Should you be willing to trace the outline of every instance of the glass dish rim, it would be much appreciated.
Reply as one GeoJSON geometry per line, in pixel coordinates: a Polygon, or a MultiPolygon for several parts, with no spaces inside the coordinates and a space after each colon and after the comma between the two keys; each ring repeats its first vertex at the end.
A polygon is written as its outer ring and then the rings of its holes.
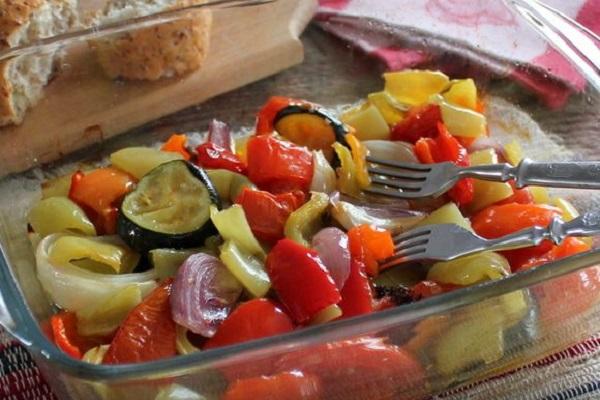
{"type": "Polygon", "coordinates": [[[42,357],[54,365],[59,365],[62,372],[77,378],[87,380],[117,382],[146,378],[150,375],[156,378],[177,375],[185,375],[187,369],[225,363],[236,358],[241,359],[266,351],[275,352],[286,348],[290,349],[299,348],[309,343],[324,343],[335,340],[344,340],[349,337],[362,335],[413,320],[420,319],[503,295],[518,290],[522,290],[600,263],[600,248],[545,264],[539,268],[530,269],[498,280],[490,281],[375,313],[297,330],[289,333],[243,343],[155,361],[137,364],[113,365],[96,365],[72,358],[60,350],[45,336],[27,304],[7,259],[4,245],[0,243],[0,299],[4,300],[4,304],[15,324],[13,335],[34,355],[42,357]]]}
{"type": "MultiPolygon", "coordinates": [[[[352,332],[377,331],[405,322],[418,319],[470,305],[511,292],[525,289],[595,265],[600,264],[600,248],[546,264],[540,268],[531,269],[499,280],[486,282],[456,291],[443,294],[424,300],[367,315],[298,330],[290,333],[244,343],[146,363],[121,365],[96,365],[72,358],[60,350],[45,336],[27,304],[5,251],[5,244],[0,240],[0,305],[4,305],[15,324],[12,335],[36,356],[41,357],[60,368],[60,372],[80,379],[110,382],[119,382],[143,378],[182,375],[186,375],[186,369],[199,368],[211,364],[226,363],[235,358],[242,359],[268,350],[274,352],[284,348],[296,348],[311,343],[324,343],[329,339],[354,336],[352,332]]],[[[177,18],[192,9],[205,8],[221,8],[221,4],[229,4],[228,0],[213,0],[200,6],[185,7],[167,13],[138,18],[132,26],[130,20],[115,25],[98,28],[88,31],[78,31],[59,36],[48,38],[28,46],[0,51],[0,60],[31,52],[49,50],[66,42],[84,40],[92,35],[96,37],[115,33],[114,28],[140,26],[165,22],[162,18],[177,18]]],[[[509,0],[504,3],[514,9],[516,5],[527,6],[529,11],[540,11],[531,0],[509,0]]],[[[232,0],[231,3],[246,6],[260,5],[274,0],[232,0]]],[[[582,60],[564,55],[570,62],[579,67],[582,60]]],[[[529,23],[540,33],[539,26],[529,23]]],[[[517,12],[523,15],[523,10],[517,8],[517,12]]],[[[547,19],[539,18],[548,25],[547,19]]],[[[547,43],[553,44],[546,38],[547,43]]]]}

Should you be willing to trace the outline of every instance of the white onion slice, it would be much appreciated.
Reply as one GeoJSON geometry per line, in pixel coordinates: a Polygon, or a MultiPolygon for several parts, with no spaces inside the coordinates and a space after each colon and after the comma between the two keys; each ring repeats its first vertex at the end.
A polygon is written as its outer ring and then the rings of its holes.
{"type": "Polygon", "coordinates": [[[400,141],[378,140],[369,140],[361,142],[366,146],[369,151],[369,156],[375,158],[405,162],[413,162],[417,163],[419,162],[414,152],[414,149],[412,144],[400,141]]]}
{"type": "MultiPolygon", "coordinates": [[[[49,260],[49,251],[54,242],[65,234],[53,234],[44,238],[38,245],[36,252],[37,275],[42,286],[54,303],[61,308],[76,312],[92,305],[106,301],[130,285],[138,285],[143,297],[152,291],[157,285],[155,281],[155,273],[153,269],[140,273],[133,273],[117,275],[94,273],[70,264],[66,265],[52,265],[49,260]]],[[[115,236],[104,237],[106,241],[114,240],[120,240],[115,236]]]]}
{"type": "Polygon", "coordinates": [[[387,218],[382,218],[370,213],[364,208],[344,201],[340,201],[336,196],[332,196],[331,201],[331,214],[336,221],[342,226],[348,230],[355,226],[363,224],[373,225],[390,231],[393,233],[397,233],[405,231],[413,227],[424,218],[424,214],[413,212],[407,210],[398,216],[391,216],[387,218]]]}
{"type": "Polygon", "coordinates": [[[336,187],[336,175],[334,170],[329,163],[321,150],[317,151],[313,151],[313,175],[310,187],[310,191],[315,192],[320,192],[328,194],[332,193],[336,187]]]}
{"type": "Polygon", "coordinates": [[[349,248],[348,237],[342,230],[334,227],[329,227],[321,230],[312,238],[312,246],[318,253],[321,260],[336,284],[337,288],[341,291],[350,273],[351,260],[349,248]]]}
{"type": "Polygon", "coordinates": [[[204,253],[197,253],[188,257],[178,270],[177,274],[173,283],[170,299],[172,315],[175,322],[193,332],[206,337],[212,337],[221,323],[226,319],[242,292],[243,287],[218,258],[204,253]]]}

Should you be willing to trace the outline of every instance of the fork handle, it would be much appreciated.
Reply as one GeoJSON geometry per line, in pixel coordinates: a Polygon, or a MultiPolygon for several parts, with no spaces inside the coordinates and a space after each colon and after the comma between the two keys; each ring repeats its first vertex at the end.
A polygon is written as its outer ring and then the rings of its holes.
{"type": "Polygon", "coordinates": [[[499,181],[507,181],[514,178],[517,188],[532,185],[560,188],[591,189],[600,189],[600,162],[573,162],[543,163],[535,162],[525,158],[515,167],[508,164],[496,164],[467,167],[460,170],[459,175],[462,177],[471,177],[484,180],[499,181]]]}
{"type": "Polygon", "coordinates": [[[600,234],[600,211],[590,211],[568,222],[564,222],[560,217],[555,217],[547,227],[534,226],[497,239],[488,240],[487,250],[496,251],[539,245],[545,239],[550,239],[556,244],[560,244],[568,236],[574,236],[578,237],[595,235],[600,234]]]}

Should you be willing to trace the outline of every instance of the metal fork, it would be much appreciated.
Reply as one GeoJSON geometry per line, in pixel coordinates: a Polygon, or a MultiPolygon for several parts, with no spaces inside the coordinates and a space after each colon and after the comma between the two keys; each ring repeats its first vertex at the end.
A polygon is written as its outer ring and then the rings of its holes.
{"type": "Polygon", "coordinates": [[[370,164],[368,170],[371,180],[371,185],[365,189],[366,192],[398,198],[413,199],[440,195],[452,188],[459,179],[469,177],[484,180],[505,182],[514,178],[517,188],[532,185],[560,188],[595,189],[600,189],[600,162],[573,162],[541,163],[523,159],[518,165],[514,167],[507,163],[465,167],[459,167],[450,162],[430,164],[407,163],[375,158],[368,156],[367,160],[370,164]]]}
{"type": "Polygon", "coordinates": [[[404,233],[394,236],[395,254],[380,263],[382,268],[386,268],[407,262],[419,260],[440,261],[448,261],[460,257],[483,251],[498,251],[539,245],[544,239],[551,239],[555,244],[559,244],[568,236],[588,236],[600,234],[600,212],[594,211],[584,214],[568,222],[564,222],[561,218],[555,217],[547,227],[536,226],[496,239],[485,239],[466,229],[454,224],[447,224],[429,225],[410,230],[404,233]]]}

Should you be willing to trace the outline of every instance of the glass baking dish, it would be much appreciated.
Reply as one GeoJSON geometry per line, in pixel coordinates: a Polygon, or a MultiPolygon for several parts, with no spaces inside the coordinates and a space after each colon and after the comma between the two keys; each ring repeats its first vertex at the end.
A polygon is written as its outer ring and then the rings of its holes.
{"type": "MultiPolygon", "coordinates": [[[[14,159],[29,159],[22,165],[9,164],[6,158],[0,159],[0,171],[14,172],[0,180],[0,323],[29,350],[59,399],[77,398],[194,399],[218,399],[230,379],[273,374],[279,367],[288,370],[312,368],[319,374],[328,369],[339,370],[337,386],[324,396],[328,399],[420,399],[515,369],[566,348],[599,332],[600,325],[599,288],[573,300],[570,283],[589,267],[600,263],[600,249],[566,259],[498,281],[489,282],[374,314],[304,329],[290,334],[139,365],[101,366],[74,360],[56,348],[43,333],[39,326],[54,310],[36,280],[32,247],[27,239],[26,212],[39,197],[40,181],[65,174],[83,165],[98,164],[112,151],[130,145],[151,145],[175,132],[203,132],[211,117],[227,121],[238,131],[247,132],[254,122],[255,113],[268,96],[276,94],[309,99],[328,107],[350,104],[381,87],[383,66],[375,59],[349,47],[342,41],[327,33],[329,20],[308,27],[302,39],[305,51],[305,62],[284,72],[182,110],[173,110],[171,104],[154,103],[140,120],[145,121],[117,137],[105,138],[102,119],[71,149],[84,148],[51,161],[52,156],[33,156],[6,128],[0,130],[14,159]],[[375,348],[381,339],[410,351],[419,359],[423,369],[409,369],[402,365],[392,366],[393,375],[372,365],[366,367],[360,357],[344,357],[340,364],[340,344],[371,342],[375,348]],[[540,303],[550,304],[552,312],[540,312],[540,303]]],[[[369,24],[371,31],[384,30],[395,37],[395,46],[428,53],[428,59],[418,67],[443,70],[453,78],[473,77],[488,99],[487,116],[493,133],[505,141],[517,136],[527,156],[539,160],[574,159],[600,159],[600,146],[594,139],[600,118],[598,74],[592,58],[586,58],[576,45],[579,35],[590,36],[544,8],[530,2],[515,2],[502,6],[505,11],[534,25],[514,41],[545,40],[553,43],[587,83],[581,91],[548,76],[541,79],[556,88],[551,97],[539,98],[539,74],[512,60],[488,56],[474,48],[469,39],[457,41],[419,29],[390,27],[373,20],[369,24]],[[531,79],[515,79],[515,70],[531,79]]],[[[81,45],[91,37],[76,34],[14,52],[13,57],[33,57],[58,47],[67,54],[74,46],[84,53],[83,58],[93,57],[90,48],[81,45]]],[[[118,97],[124,88],[146,94],[144,85],[156,85],[159,92],[161,84],[116,80],[104,96],[112,96],[115,113],[124,113],[118,97]]],[[[600,195],[591,192],[560,191],[582,211],[599,205],[600,195]]],[[[95,39],[142,29],[156,22],[140,21],[111,30],[92,32],[95,39]]],[[[231,24],[244,13],[261,12],[248,8],[215,11],[219,20],[231,24]]],[[[77,78],[75,92],[103,74],[98,68],[91,68],[77,78]]],[[[169,14],[170,21],[185,20],[197,10],[169,14]]],[[[305,4],[302,0],[278,0],[278,6],[305,4]]],[[[51,144],[61,150],[57,131],[44,132],[57,138],[51,144]]],[[[54,102],[51,83],[43,102],[54,102]]],[[[91,110],[107,117],[112,113],[110,109],[91,110]]],[[[256,64],[238,65],[239,70],[256,68],[256,64]]],[[[69,120],[86,119],[90,116],[74,114],[69,120]]],[[[108,136],[122,133],[108,126],[108,136]]],[[[235,30],[250,29],[239,24],[235,30]]],[[[186,78],[169,78],[177,83],[186,78]]]]}

